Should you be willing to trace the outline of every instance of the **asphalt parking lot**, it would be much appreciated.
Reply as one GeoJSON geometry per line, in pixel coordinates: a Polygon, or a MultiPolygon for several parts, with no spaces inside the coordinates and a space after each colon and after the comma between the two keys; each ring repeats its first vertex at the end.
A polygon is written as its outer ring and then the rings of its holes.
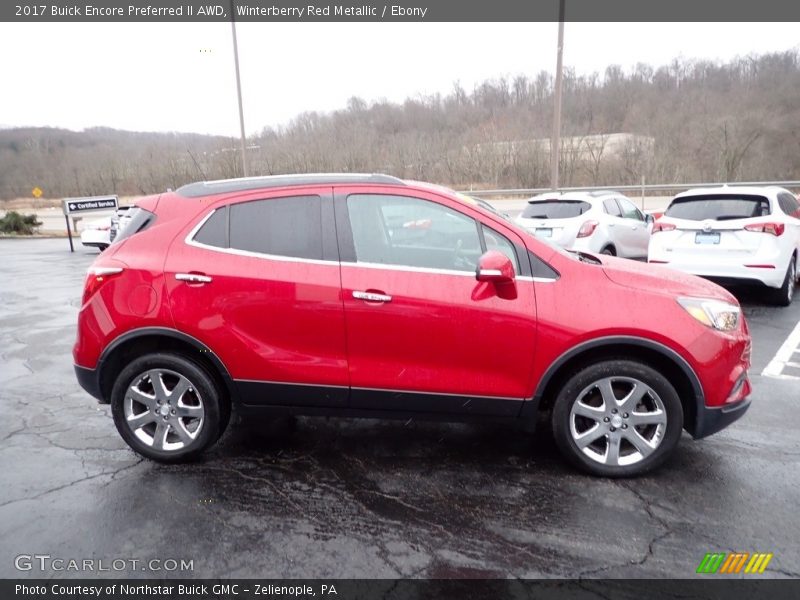
{"type": "Polygon", "coordinates": [[[766,307],[752,292],[739,294],[754,336],[753,406],[745,417],[721,433],[696,443],[685,434],[674,460],[653,475],[623,482],[590,478],[565,466],[544,428],[534,436],[506,425],[306,419],[237,423],[235,418],[223,440],[197,464],[168,467],[137,458],[117,435],[107,406],[100,406],[78,386],[73,373],[71,352],[84,272],[97,253],[79,248],[70,255],[66,239],[46,240],[0,240],[0,507],[0,577],[104,576],[283,577],[691,577],[706,552],[770,552],[775,555],[763,577],[800,577],[800,519],[796,518],[800,486],[800,380],[760,375],[800,320],[800,298],[789,308],[766,307]],[[128,568],[98,574],[15,569],[15,557],[21,554],[76,559],[193,559],[192,572],[151,572],[128,568]]]}

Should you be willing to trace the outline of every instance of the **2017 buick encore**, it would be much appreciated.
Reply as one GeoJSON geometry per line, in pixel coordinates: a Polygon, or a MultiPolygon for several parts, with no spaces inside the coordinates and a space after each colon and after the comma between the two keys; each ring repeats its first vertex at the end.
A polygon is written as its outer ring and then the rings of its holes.
{"type": "Polygon", "coordinates": [[[453,419],[518,419],[534,422],[541,410],[549,414],[557,446],[575,465],[599,476],[632,476],[658,467],[674,450],[684,428],[696,439],[710,435],[743,415],[749,406],[750,335],[737,301],[726,290],[697,277],[609,256],[567,252],[534,237],[499,214],[447,189],[376,174],[261,177],[198,183],[138,201],[128,226],[88,270],[74,349],[75,370],[81,386],[103,403],[110,403],[118,432],[138,454],[166,463],[195,457],[212,445],[225,430],[233,405],[244,416],[254,413],[453,419]]]}

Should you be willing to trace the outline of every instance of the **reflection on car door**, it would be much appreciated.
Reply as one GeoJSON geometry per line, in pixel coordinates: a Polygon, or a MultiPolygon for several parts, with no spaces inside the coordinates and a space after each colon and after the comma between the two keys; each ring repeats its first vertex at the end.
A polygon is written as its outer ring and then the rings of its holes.
{"type": "Polygon", "coordinates": [[[535,318],[534,285],[531,278],[517,279],[518,298],[506,301],[497,297],[492,284],[479,283],[475,276],[476,263],[489,242],[496,250],[512,255],[519,271],[517,247],[524,244],[509,230],[486,235],[477,220],[431,195],[415,191],[416,197],[399,196],[396,188],[384,194],[379,187],[367,190],[337,189],[334,196],[342,266],[342,292],[345,311],[347,348],[351,387],[351,406],[360,409],[514,415],[520,408],[520,400],[529,396],[535,344],[535,318]]]}

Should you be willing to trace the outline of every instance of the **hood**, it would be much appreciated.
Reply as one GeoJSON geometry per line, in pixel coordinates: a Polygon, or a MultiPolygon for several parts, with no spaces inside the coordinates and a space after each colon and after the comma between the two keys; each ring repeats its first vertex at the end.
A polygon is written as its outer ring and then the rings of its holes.
{"type": "Polygon", "coordinates": [[[678,271],[662,265],[656,265],[630,260],[613,257],[602,256],[603,270],[608,279],[615,283],[626,287],[674,296],[688,296],[718,299],[738,305],[736,298],[725,289],[703,278],[678,271]]]}

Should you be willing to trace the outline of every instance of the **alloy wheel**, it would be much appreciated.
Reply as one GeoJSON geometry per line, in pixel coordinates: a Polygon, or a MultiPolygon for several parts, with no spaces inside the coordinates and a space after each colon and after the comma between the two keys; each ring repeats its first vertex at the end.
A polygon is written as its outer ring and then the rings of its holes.
{"type": "Polygon", "coordinates": [[[611,466],[626,466],[640,462],[655,452],[663,440],[667,425],[667,414],[663,401],[651,387],[638,379],[619,376],[599,379],[582,390],[571,407],[569,422],[570,433],[575,444],[584,455],[601,464],[611,466]]]}
{"type": "Polygon", "coordinates": [[[126,391],[123,405],[125,422],[137,439],[156,450],[167,451],[182,450],[196,440],[203,427],[205,416],[205,409],[203,400],[195,385],[184,376],[174,371],[166,369],[151,369],[134,378],[126,391]]]}

